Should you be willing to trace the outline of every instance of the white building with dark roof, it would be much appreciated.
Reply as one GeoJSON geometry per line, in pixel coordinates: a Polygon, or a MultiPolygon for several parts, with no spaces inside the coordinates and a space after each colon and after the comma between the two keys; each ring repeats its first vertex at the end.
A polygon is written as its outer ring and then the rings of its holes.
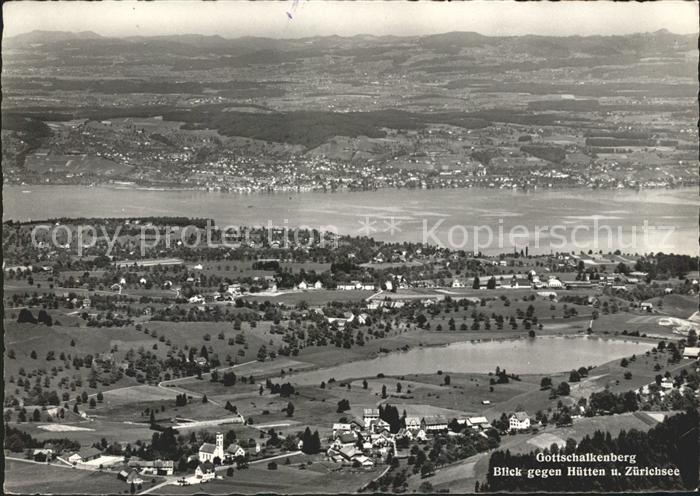
{"type": "Polygon", "coordinates": [[[523,411],[513,413],[509,419],[509,424],[510,430],[524,430],[529,428],[531,424],[530,419],[527,413],[523,411]]]}
{"type": "Polygon", "coordinates": [[[422,419],[421,425],[424,431],[428,433],[439,431],[444,431],[448,430],[448,422],[446,418],[441,415],[435,415],[431,416],[427,416],[422,419]]]}
{"type": "Polygon", "coordinates": [[[213,462],[217,456],[221,462],[224,458],[224,436],[220,433],[216,433],[216,440],[215,444],[208,443],[204,443],[200,446],[198,454],[199,456],[199,461],[203,463],[206,462],[213,462]]]}
{"type": "Polygon", "coordinates": [[[198,465],[195,471],[195,478],[201,482],[205,482],[214,479],[216,476],[215,469],[214,465],[210,462],[205,462],[198,465]]]}
{"type": "Polygon", "coordinates": [[[225,453],[225,457],[228,459],[236,459],[241,457],[245,457],[246,453],[244,449],[237,443],[232,443],[234,444],[229,445],[225,453]]]}

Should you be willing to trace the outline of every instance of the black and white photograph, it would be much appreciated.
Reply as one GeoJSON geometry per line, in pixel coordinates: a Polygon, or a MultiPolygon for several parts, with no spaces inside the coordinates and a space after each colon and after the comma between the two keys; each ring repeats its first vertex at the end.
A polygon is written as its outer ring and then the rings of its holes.
{"type": "Polygon", "coordinates": [[[700,380],[699,243],[699,2],[691,1],[628,2],[220,0],[26,1],[2,4],[2,272],[4,493],[61,495],[613,493],[693,492],[698,490],[700,380]]]}

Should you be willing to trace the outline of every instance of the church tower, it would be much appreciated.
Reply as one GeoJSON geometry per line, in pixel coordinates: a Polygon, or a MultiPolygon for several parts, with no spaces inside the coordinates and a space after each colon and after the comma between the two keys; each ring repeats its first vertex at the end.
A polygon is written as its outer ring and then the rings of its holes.
{"type": "Polygon", "coordinates": [[[223,443],[224,445],[224,435],[221,433],[217,433],[216,436],[215,452],[215,456],[220,456],[218,457],[223,458],[224,448],[223,443]]]}

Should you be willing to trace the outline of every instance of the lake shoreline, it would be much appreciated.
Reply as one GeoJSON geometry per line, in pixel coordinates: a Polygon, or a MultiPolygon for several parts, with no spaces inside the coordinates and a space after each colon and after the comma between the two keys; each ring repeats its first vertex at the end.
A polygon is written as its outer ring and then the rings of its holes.
{"type": "MultiPolygon", "coordinates": [[[[493,338],[480,338],[464,340],[448,341],[440,343],[429,343],[414,347],[410,347],[405,350],[397,349],[386,352],[373,351],[360,358],[349,360],[340,360],[330,364],[318,365],[283,375],[276,373],[268,375],[263,373],[262,378],[278,378],[283,381],[294,383],[293,377],[298,374],[305,374],[313,372],[319,373],[325,370],[333,369],[341,365],[350,365],[374,360],[392,355],[404,354],[412,351],[424,349],[448,348],[454,345],[470,344],[474,345],[498,342],[512,342],[548,339],[553,340],[586,338],[602,341],[632,342],[636,344],[651,344],[658,343],[657,339],[638,336],[604,335],[596,334],[584,334],[579,331],[575,333],[564,333],[558,331],[551,334],[544,334],[531,338],[527,336],[515,336],[511,335],[493,338]]],[[[376,378],[376,374],[349,377],[335,380],[339,383],[348,383],[361,379],[376,378]]],[[[472,371],[467,372],[436,368],[434,374],[439,370],[444,373],[461,374],[487,374],[489,370],[476,372],[472,371]]],[[[522,376],[538,376],[544,374],[541,372],[534,372],[530,373],[518,373],[522,376]]],[[[586,366],[598,367],[617,360],[615,359],[597,364],[591,364],[586,366]]],[[[381,373],[386,377],[397,377],[404,374],[381,373]]],[[[547,373],[557,374],[567,372],[571,369],[549,372],[547,373]]],[[[425,375],[424,373],[413,372],[417,375],[425,375]]]]}
{"type": "Polygon", "coordinates": [[[350,236],[366,236],[382,242],[398,242],[423,243],[488,254],[501,254],[528,245],[532,255],[560,252],[598,251],[609,252],[619,249],[631,253],[659,252],[697,254],[697,224],[693,222],[700,204],[695,189],[645,190],[640,192],[575,189],[517,191],[483,188],[453,189],[386,189],[374,191],[344,191],[331,193],[305,192],[235,194],[203,191],[114,189],[102,187],[38,186],[31,189],[5,185],[3,189],[3,220],[23,222],[62,218],[84,218],[87,212],[93,218],[178,217],[212,219],[217,226],[303,226],[350,236]]]}
{"type": "Polygon", "coordinates": [[[322,194],[355,193],[364,193],[388,191],[467,191],[471,190],[490,191],[504,191],[523,194],[552,191],[572,190],[609,192],[614,190],[629,193],[658,192],[665,191],[681,191],[695,189],[694,185],[684,185],[677,187],[664,186],[640,188],[623,188],[611,187],[607,188],[590,186],[572,185],[558,185],[549,187],[511,188],[476,186],[442,187],[433,188],[388,186],[370,189],[358,189],[342,188],[334,190],[314,189],[281,189],[269,191],[264,190],[242,191],[216,189],[204,187],[146,186],[104,183],[87,185],[78,183],[72,184],[19,183],[6,183],[2,187],[14,187],[28,189],[39,187],[75,187],[89,189],[106,189],[120,191],[147,192],[191,192],[225,194],[240,196],[273,195],[303,194],[312,193],[322,194]]]}

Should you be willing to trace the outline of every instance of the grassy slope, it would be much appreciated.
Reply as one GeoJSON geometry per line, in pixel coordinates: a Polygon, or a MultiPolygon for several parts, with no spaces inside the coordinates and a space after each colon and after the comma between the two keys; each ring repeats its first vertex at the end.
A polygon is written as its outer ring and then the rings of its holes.
{"type": "Polygon", "coordinates": [[[8,493],[35,494],[112,494],[128,492],[129,486],[124,482],[117,479],[115,474],[72,469],[68,467],[55,467],[47,465],[42,466],[34,464],[8,460],[5,469],[5,489],[8,493]]]}

